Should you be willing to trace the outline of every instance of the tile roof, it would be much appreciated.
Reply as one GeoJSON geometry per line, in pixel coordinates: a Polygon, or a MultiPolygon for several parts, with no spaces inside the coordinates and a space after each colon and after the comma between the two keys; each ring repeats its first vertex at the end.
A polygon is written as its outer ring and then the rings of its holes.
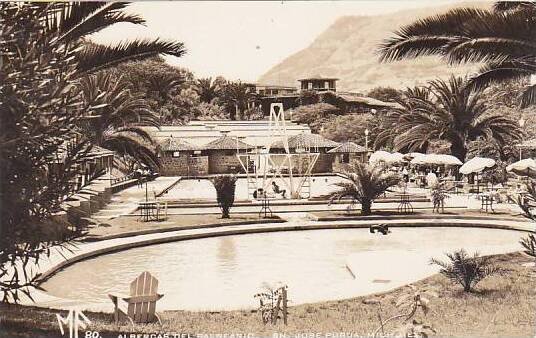
{"type": "MultiPolygon", "coordinates": [[[[293,149],[300,148],[333,148],[339,145],[337,142],[327,139],[320,135],[316,134],[312,134],[300,133],[302,134],[295,135],[288,138],[289,148],[293,149]]],[[[271,146],[271,148],[278,149],[283,149],[284,145],[282,141],[278,141],[271,146]]]]}
{"type": "Polygon", "coordinates": [[[232,137],[226,136],[228,135],[224,135],[219,138],[208,143],[200,147],[201,149],[206,150],[234,150],[238,149],[240,150],[249,149],[253,149],[254,147],[244,142],[232,137]]]}
{"type": "Polygon", "coordinates": [[[192,151],[197,150],[199,149],[195,146],[185,141],[178,138],[173,138],[175,137],[171,136],[160,142],[160,147],[162,151],[192,151]]]}
{"type": "Polygon", "coordinates": [[[356,144],[352,142],[346,142],[342,143],[338,146],[328,151],[328,153],[366,153],[367,151],[364,147],[356,144]]]}

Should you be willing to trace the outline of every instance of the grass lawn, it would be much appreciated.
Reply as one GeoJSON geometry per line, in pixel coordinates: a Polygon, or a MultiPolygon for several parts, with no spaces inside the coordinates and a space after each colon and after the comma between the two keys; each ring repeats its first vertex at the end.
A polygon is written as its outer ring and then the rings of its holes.
{"type": "Polygon", "coordinates": [[[259,218],[258,212],[249,214],[231,214],[231,218],[227,219],[222,219],[220,214],[184,215],[169,215],[167,220],[163,221],[158,221],[145,222],[139,221],[137,215],[123,216],[103,222],[105,224],[89,229],[89,237],[97,237],[111,236],[125,233],[141,231],[152,231],[181,229],[185,229],[198,226],[202,226],[210,224],[223,225],[231,223],[244,222],[274,220],[281,220],[275,216],[270,219],[259,218]]]}
{"type": "MultiPolygon", "coordinates": [[[[416,318],[432,325],[441,336],[520,337],[533,337],[536,332],[536,273],[533,267],[526,267],[521,264],[531,261],[528,257],[518,253],[494,256],[495,263],[507,270],[506,274],[492,276],[478,284],[475,293],[464,293],[460,286],[453,284],[441,275],[435,275],[413,284],[419,288],[436,287],[440,297],[431,299],[431,312],[425,317],[420,313],[416,318]]],[[[291,334],[298,333],[320,333],[351,332],[366,335],[378,328],[378,304],[365,304],[365,300],[376,299],[382,303],[382,317],[386,318],[399,313],[394,304],[401,295],[407,292],[407,286],[392,291],[372,296],[344,300],[301,305],[289,308],[289,324],[263,325],[258,313],[246,311],[219,312],[215,313],[198,312],[169,311],[161,313],[162,326],[156,324],[131,326],[126,324],[117,327],[111,322],[112,314],[85,313],[92,322],[89,329],[99,331],[103,337],[114,336],[105,333],[120,332],[158,332],[195,334],[240,333],[251,333],[262,336],[271,336],[274,332],[291,334]]],[[[10,305],[0,305],[0,337],[59,337],[55,311],[10,305]]],[[[292,299],[292,290],[289,290],[289,299],[292,299]]],[[[387,332],[394,326],[387,326],[387,332]]]]}

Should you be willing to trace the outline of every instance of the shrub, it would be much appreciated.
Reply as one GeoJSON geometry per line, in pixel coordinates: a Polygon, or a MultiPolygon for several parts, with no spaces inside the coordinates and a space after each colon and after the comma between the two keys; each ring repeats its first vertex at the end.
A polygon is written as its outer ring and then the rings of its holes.
{"type": "Polygon", "coordinates": [[[481,257],[478,253],[474,253],[471,258],[464,249],[461,249],[452,253],[447,253],[446,255],[450,262],[441,261],[434,258],[431,259],[430,264],[435,264],[441,267],[440,273],[450,279],[450,280],[463,286],[465,292],[471,292],[476,285],[482,280],[489,276],[502,272],[501,269],[491,264],[490,257],[481,257]]]}
{"type": "Polygon", "coordinates": [[[524,238],[520,240],[521,245],[524,247],[524,252],[528,255],[532,257],[536,260],[536,239],[534,235],[535,234],[529,234],[528,237],[524,238]]]}
{"type": "Polygon", "coordinates": [[[280,317],[279,314],[281,311],[283,318],[285,326],[287,323],[288,310],[287,309],[287,286],[283,285],[278,287],[272,287],[268,285],[264,285],[264,291],[254,295],[254,299],[255,298],[259,300],[259,308],[258,310],[261,315],[261,318],[264,324],[270,323],[275,325],[280,317]]]}
{"type": "Polygon", "coordinates": [[[50,4],[41,6],[35,3],[2,2],[0,6],[0,54],[0,127],[0,207],[1,213],[0,228],[0,302],[19,302],[19,291],[30,296],[29,289],[37,285],[40,276],[32,271],[32,266],[47,257],[54,246],[67,246],[71,240],[81,235],[82,229],[72,228],[60,232],[51,218],[62,209],[62,201],[77,188],[76,179],[80,169],[79,164],[91,149],[87,139],[77,131],[77,123],[82,115],[88,112],[76,90],[76,51],[79,46],[75,43],[69,44],[58,42],[58,35],[48,33],[42,24],[50,4]]]}
{"type": "Polygon", "coordinates": [[[525,185],[527,193],[523,195],[519,195],[515,201],[522,210],[524,212],[524,216],[532,220],[536,220],[536,216],[533,213],[534,209],[536,206],[536,180],[530,177],[529,180],[525,185]]]}
{"type": "Polygon", "coordinates": [[[443,184],[437,184],[432,188],[431,193],[431,198],[433,205],[433,212],[440,212],[440,207],[441,209],[441,213],[445,212],[444,211],[444,207],[445,199],[449,198],[449,196],[446,191],[443,184]]]}
{"type": "Polygon", "coordinates": [[[219,175],[210,179],[216,190],[217,194],[217,201],[219,205],[222,212],[222,218],[230,218],[230,210],[234,203],[235,197],[236,182],[237,178],[233,175],[219,175]]]}
{"type": "Polygon", "coordinates": [[[373,336],[387,336],[387,325],[401,319],[403,322],[396,328],[394,332],[388,334],[389,336],[404,337],[427,337],[437,331],[430,325],[425,324],[415,318],[419,312],[425,317],[430,310],[430,299],[439,297],[438,292],[433,288],[419,289],[409,283],[406,290],[397,300],[395,305],[400,312],[384,320],[381,313],[381,302],[376,302],[379,306],[378,318],[380,322],[380,326],[374,331],[373,336]]]}

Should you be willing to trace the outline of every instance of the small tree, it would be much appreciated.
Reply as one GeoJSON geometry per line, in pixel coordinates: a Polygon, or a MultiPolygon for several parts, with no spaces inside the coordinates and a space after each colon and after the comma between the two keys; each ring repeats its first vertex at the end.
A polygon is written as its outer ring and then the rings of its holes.
{"type": "Polygon", "coordinates": [[[400,181],[400,177],[395,174],[386,172],[379,166],[373,166],[359,162],[354,162],[350,164],[351,170],[346,173],[349,181],[335,183],[340,189],[329,194],[330,203],[335,200],[340,200],[346,197],[350,197],[354,203],[356,201],[361,204],[361,215],[370,215],[373,201],[386,192],[388,188],[397,185],[400,181]]]}
{"type": "Polygon", "coordinates": [[[443,184],[437,184],[432,188],[431,193],[431,198],[433,205],[433,212],[443,213],[444,211],[444,207],[445,199],[449,198],[449,196],[446,191],[443,184]]]}
{"type": "Polygon", "coordinates": [[[288,311],[287,306],[288,301],[287,296],[287,286],[283,285],[275,287],[268,285],[264,285],[264,291],[254,295],[254,298],[259,299],[259,311],[263,324],[276,324],[279,318],[279,313],[281,312],[283,316],[283,320],[285,325],[287,324],[288,311]]]}
{"type": "Polygon", "coordinates": [[[523,212],[525,217],[536,221],[536,217],[533,213],[533,210],[536,206],[536,180],[528,177],[529,181],[525,185],[527,193],[523,195],[519,195],[515,201],[523,212]]]}
{"type": "Polygon", "coordinates": [[[415,318],[419,312],[425,317],[430,310],[430,299],[439,297],[439,293],[432,288],[424,289],[419,289],[409,283],[406,290],[397,300],[395,305],[400,312],[386,319],[382,319],[382,305],[380,301],[375,301],[369,302],[378,304],[379,310],[377,314],[380,325],[373,333],[374,337],[378,336],[382,337],[387,335],[387,325],[396,321],[403,320],[391,335],[398,337],[427,337],[436,332],[432,326],[425,324],[415,318]]]}
{"type": "Polygon", "coordinates": [[[237,178],[233,175],[219,175],[210,179],[216,190],[217,196],[217,201],[219,205],[222,212],[222,218],[230,218],[230,210],[234,203],[235,197],[236,182],[237,178]]]}
{"type": "Polygon", "coordinates": [[[464,249],[459,249],[461,250],[446,254],[450,262],[441,261],[434,258],[431,259],[430,264],[435,264],[441,267],[440,273],[450,279],[450,280],[463,286],[465,292],[471,292],[476,285],[482,280],[489,276],[503,272],[501,271],[503,270],[491,264],[490,257],[482,257],[476,252],[471,258],[464,249]]]}

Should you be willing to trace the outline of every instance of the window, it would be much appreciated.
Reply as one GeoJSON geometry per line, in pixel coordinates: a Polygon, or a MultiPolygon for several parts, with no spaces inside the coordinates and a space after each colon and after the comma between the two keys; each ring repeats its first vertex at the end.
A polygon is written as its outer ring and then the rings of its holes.
{"type": "Polygon", "coordinates": [[[341,159],[341,163],[348,163],[350,162],[350,158],[349,153],[343,153],[341,159]]]}
{"type": "Polygon", "coordinates": [[[327,81],[325,81],[324,84],[324,88],[329,89],[330,87],[330,83],[327,81]]]}
{"type": "Polygon", "coordinates": [[[172,157],[176,158],[180,156],[180,152],[178,151],[174,151],[172,155],[172,157]]]}
{"type": "Polygon", "coordinates": [[[308,88],[309,90],[313,89],[313,83],[312,82],[308,82],[308,88]]]}

